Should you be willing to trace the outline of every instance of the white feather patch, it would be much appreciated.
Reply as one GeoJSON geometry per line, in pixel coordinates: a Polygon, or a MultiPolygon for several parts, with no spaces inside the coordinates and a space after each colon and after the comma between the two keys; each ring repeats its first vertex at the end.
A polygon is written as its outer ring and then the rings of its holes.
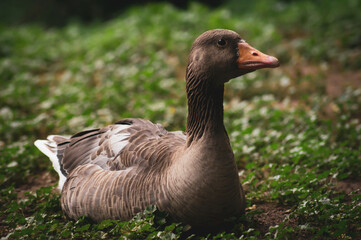
{"type": "Polygon", "coordinates": [[[120,152],[129,142],[127,139],[129,138],[130,134],[131,133],[120,133],[121,131],[130,127],[130,125],[118,125],[116,131],[117,129],[117,133],[112,135],[109,139],[110,141],[110,145],[112,149],[112,151],[116,154],[120,152]]]}
{"type": "Polygon", "coordinates": [[[58,173],[59,177],[59,182],[58,187],[60,191],[61,191],[66,180],[66,176],[64,176],[60,169],[60,165],[59,160],[57,156],[57,145],[55,141],[53,141],[53,135],[47,137],[48,140],[35,140],[34,144],[39,150],[47,156],[48,156],[52,163],[54,170],[58,173]]]}
{"type": "Polygon", "coordinates": [[[130,135],[130,133],[126,132],[121,132],[125,129],[129,128],[131,125],[120,124],[118,125],[114,125],[112,129],[108,132],[103,134],[107,134],[107,140],[102,143],[102,151],[93,151],[91,158],[93,158],[92,163],[97,165],[104,169],[109,169],[108,162],[110,160],[116,155],[129,143],[128,139],[130,135]],[[110,156],[108,150],[106,149],[111,150],[111,154],[110,156]]]}

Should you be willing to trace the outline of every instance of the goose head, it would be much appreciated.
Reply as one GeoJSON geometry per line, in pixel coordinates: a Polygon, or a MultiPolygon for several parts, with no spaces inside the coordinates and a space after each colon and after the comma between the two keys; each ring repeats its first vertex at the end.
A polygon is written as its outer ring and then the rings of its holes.
{"type": "Polygon", "coordinates": [[[204,79],[216,81],[215,83],[223,84],[231,79],[262,68],[274,68],[279,66],[279,62],[277,58],[265,54],[254,48],[241,38],[236,32],[224,29],[216,29],[205,32],[194,41],[189,57],[187,71],[191,71],[196,75],[204,79]]]}

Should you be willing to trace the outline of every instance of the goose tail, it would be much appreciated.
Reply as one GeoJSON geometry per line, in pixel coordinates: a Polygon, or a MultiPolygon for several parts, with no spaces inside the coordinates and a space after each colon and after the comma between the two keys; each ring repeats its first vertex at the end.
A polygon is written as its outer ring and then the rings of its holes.
{"type": "Polygon", "coordinates": [[[59,181],[58,188],[61,191],[66,180],[66,173],[63,168],[62,170],[61,162],[63,155],[61,149],[63,147],[59,147],[59,145],[63,145],[69,141],[69,139],[65,137],[61,136],[52,135],[48,136],[47,140],[35,140],[34,144],[40,151],[48,157],[52,163],[54,170],[58,173],[59,177],[59,181]]]}

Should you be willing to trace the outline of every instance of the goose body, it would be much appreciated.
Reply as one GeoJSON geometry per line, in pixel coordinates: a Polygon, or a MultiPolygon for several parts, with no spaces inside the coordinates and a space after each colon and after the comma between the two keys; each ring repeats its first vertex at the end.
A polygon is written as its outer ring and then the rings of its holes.
{"type": "Polygon", "coordinates": [[[218,29],[205,32],[195,40],[190,53],[186,75],[186,84],[188,103],[188,115],[186,132],[168,132],[162,126],[143,119],[124,119],[104,128],[85,131],[76,134],[69,138],[61,136],[49,136],[47,140],[36,140],[35,145],[49,157],[60,177],[59,184],[61,191],[61,207],[70,218],[76,219],[82,216],[87,216],[97,221],[108,219],[127,220],[150,205],[156,205],[160,210],[168,212],[174,219],[196,226],[215,226],[230,217],[240,215],[245,209],[245,199],[228,136],[223,123],[223,101],[224,83],[233,78],[261,68],[278,66],[278,60],[262,53],[248,45],[238,34],[229,30],[218,29]]]}

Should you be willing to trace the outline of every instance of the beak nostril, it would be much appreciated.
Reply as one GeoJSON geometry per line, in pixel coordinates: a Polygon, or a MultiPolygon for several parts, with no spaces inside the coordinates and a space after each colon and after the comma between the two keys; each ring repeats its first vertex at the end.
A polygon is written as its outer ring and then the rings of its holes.
{"type": "Polygon", "coordinates": [[[254,56],[259,56],[257,52],[252,51],[251,54],[254,56]]]}

